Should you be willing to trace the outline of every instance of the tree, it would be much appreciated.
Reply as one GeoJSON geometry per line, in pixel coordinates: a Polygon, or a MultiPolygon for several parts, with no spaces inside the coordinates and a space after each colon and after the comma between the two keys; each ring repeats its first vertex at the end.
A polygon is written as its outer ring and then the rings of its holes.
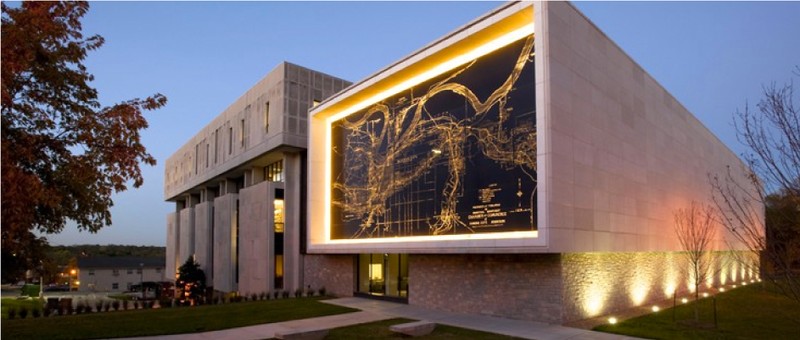
{"type": "Polygon", "coordinates": [[[185,304],[189,304],[194,305],[199,303],[204,295],[206,287],[206,277],[204,271],[200,269],[199,265],[195,260],[191,255],[181,267],[179,267],[178,278],[176,282],[176,288],[180,289],[180,301],[185,304]]]}
{"type": "MultiPolygon", "coordinates": [[[[143,183],[139,163],[154,165],[156,161],[140,142],[140,131],[148,127],[142,111],[156,109],[166,104],[166,97],[160,94],[145,98],[128,100],[109,107],[102,107],[98,100],[97,90],[89,85],[94,78],[83,64],[88,52],[101,47],[104,41],[98,34],[84,39],[81,30],[81,19],[90,6],[85,2],[24,2],[17,8],[8,7],[4,1],[2,9],[2,244],[5,270],[7,253],[13,258],[36,261],[26,251],[30,245],[47,241],[33,232],[58,233],[63,229],[68,220],[75,221],[79,229],[94,232],[111,223],[112,194],[126,190],[130,181],[137,188],[143,183]]],[[[9,265],[22,266],[24,261],[16,261],[9,265]]]]}
{"type": "MultiPolygon", "coordinates": [[[[756,106],[758,110],[754,111],[746,105],[743,111],[737,111],[734,118],[738,138],[749,150],[743,156],[747,164],[746,176],[738,178],[730,168],[725,174],[712,175],[710,179],[715,201],[723,223],[738,244],[744,247],[748,252],[741,255],[741,263],[746,266],[753,266],[759,263],[770,264],[765,267],[750,268],[759,272],[785,295],[800,302],[800,276],[792,267],[793,261],[785,261],[786,254],[781,247],[768,245],[768,234],[773,232],[772,228],[781,228],[784,235],[800,235],[800,226],[796,223],[785,223],[784,212],[800,212],[800,113],[795,105],[795,98],[792,82],[781,86],[772,85],[763,87],[763,97],[756,106]],[[770,194],[780,196],[779,202],[771,201],[770,194]],[[762,207],[767,207],[766,214],[762,207]]],[[[800,67],[796,67],[794,74],[800,77],[800,67]]]]}
{"type": "MultiPolygon", "coordinates": [[[[699,286],[711,276],[711,267],[713,259],[710,252],[711,243],[715,237],[716,225],[714,216],[715,212],[713,207],[699,204],[693,200],[688,208],[682,208],[674,213],[676,235],[684,252],[687,261],[689,265],[691,283],[694,287],[695,300],[699,300],[699,286]]],[[[699,321],[699,314],[698,305],[696,302],[695,307],[695,321],[699,321]]]]}

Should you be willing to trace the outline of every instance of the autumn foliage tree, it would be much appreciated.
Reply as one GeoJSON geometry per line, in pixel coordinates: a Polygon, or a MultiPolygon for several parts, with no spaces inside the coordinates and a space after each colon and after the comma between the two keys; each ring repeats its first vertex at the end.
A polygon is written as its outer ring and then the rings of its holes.
{"type": "Polygon", "coordinates": [[[75,221],[79,229],[94,232],[111,223],[112,193],[126,190],[129,183],[138,188],[143,182],[139,163],[153,165],[157,162],[146,150],[140,139],[140,132],[149,126],[142,111],[156,109],[166,104],[166,97],[160,94],[142,99],[132,99],[105,108],[99,103],[97,90],[88,84],[94,79],[83,64],[88,52],[102,47],[104,40],[98,35],[83,37],[81,20],[90,6],[85,2],[23,2],[17,7],[9,7],[3,2],[2,9],[2,243],[4,280],[7,262],[24,266],[24,262],[37,261],[29,250],[30,245],[40,245],[45,241],[34,233],[59,233],[69,220],[75,221]]]}

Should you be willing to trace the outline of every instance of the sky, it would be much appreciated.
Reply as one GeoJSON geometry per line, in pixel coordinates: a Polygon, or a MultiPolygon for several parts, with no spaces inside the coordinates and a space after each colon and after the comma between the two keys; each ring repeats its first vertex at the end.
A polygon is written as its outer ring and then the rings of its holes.
{"type": "MultiPolygon", "coordinates": [[[[95,233],[79,232],[72,224],[59,234],[45,235],[54,245],[99,244],[166,245],[166,216],[175,206],[163,200],[164,163],[169,156],[283,60],[356,82],[389,65],[429,43],[503,4],[492,2],[93,2],[83,21],[84,35],[101,34],[107,43],[89,55],[85,63],[95,80],[102,104],[107,105],[160,92],[168,97],[168,105],[146,115],[150,126],[142,135],[142,142],[159,163],[153,167],[142,165],[145,185],[113,195],[112,224],[95,233]]],[[[731,118],[736,110],[758,103],[764,85],[789,83],[794,67],[800,64],[799,23],[800,2],[575,2],[578,8],[738,155],[746,151],[737,141],[731,118]]]]}

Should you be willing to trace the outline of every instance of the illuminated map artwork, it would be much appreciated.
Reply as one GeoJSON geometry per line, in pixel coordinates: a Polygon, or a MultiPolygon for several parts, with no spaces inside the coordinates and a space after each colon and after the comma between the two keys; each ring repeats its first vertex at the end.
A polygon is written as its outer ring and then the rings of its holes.
{"type": "Polygon", "coordinates": [[[529,36],[355,113],[332,124],[332,182],[331,239],[337,239],[445,235],[536,230],[536,135],[533,36],[529,36]]]}

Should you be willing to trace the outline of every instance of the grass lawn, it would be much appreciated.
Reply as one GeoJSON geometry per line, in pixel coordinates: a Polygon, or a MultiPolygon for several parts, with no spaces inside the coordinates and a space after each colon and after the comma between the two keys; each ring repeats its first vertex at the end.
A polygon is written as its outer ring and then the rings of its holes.
{"type": "MultiPolygon", "coordinates": [[[[6,339],[70,339],[103,338],[159,335],[209,331],[260,324],[344,313],[356,311],[355,309],[332,305],[319,302],[320,298],[300,298],[226,304],[222,305],[108,312],[32,319],[30,315],[24,320],[2,320],[1,338],[6,339]]],[[[8,299],[3,299],[4,310],[8,299]]]]}
{"type": "Polygon", "coordinates": [[[694,324],[694,303],[679,306],[675,308],[675,318],[678,322],[673,322],[673,310],[669,309],[635,318],[630,319],[615,325],[600,325],[594,330],[640,337],[662,339],[795,339],[800,336],[800,304],[766,289],[760,284],[743,287],[717,295],[717,311],[718,327],[714,329],[712,298],[701,299],[698,303],[700,308],[700,324],[694,324]]]}
{"type": "MultiPolygon", "coordinates": [[[[340,339],[346,340],[353,339],[400,339],[409,337],[394,333],[389,330],[389,326],[402,323],[413,322],[414,320],[399,318],[381,321],[333,329],[332,328],[325,340],[340,339]]],[[[473,340],[490,339],[515,339],[517,338],[501,335],[437,324],[433,332],[426,336],[415,338],[416,339],[469,339],[473,340]]]]}

